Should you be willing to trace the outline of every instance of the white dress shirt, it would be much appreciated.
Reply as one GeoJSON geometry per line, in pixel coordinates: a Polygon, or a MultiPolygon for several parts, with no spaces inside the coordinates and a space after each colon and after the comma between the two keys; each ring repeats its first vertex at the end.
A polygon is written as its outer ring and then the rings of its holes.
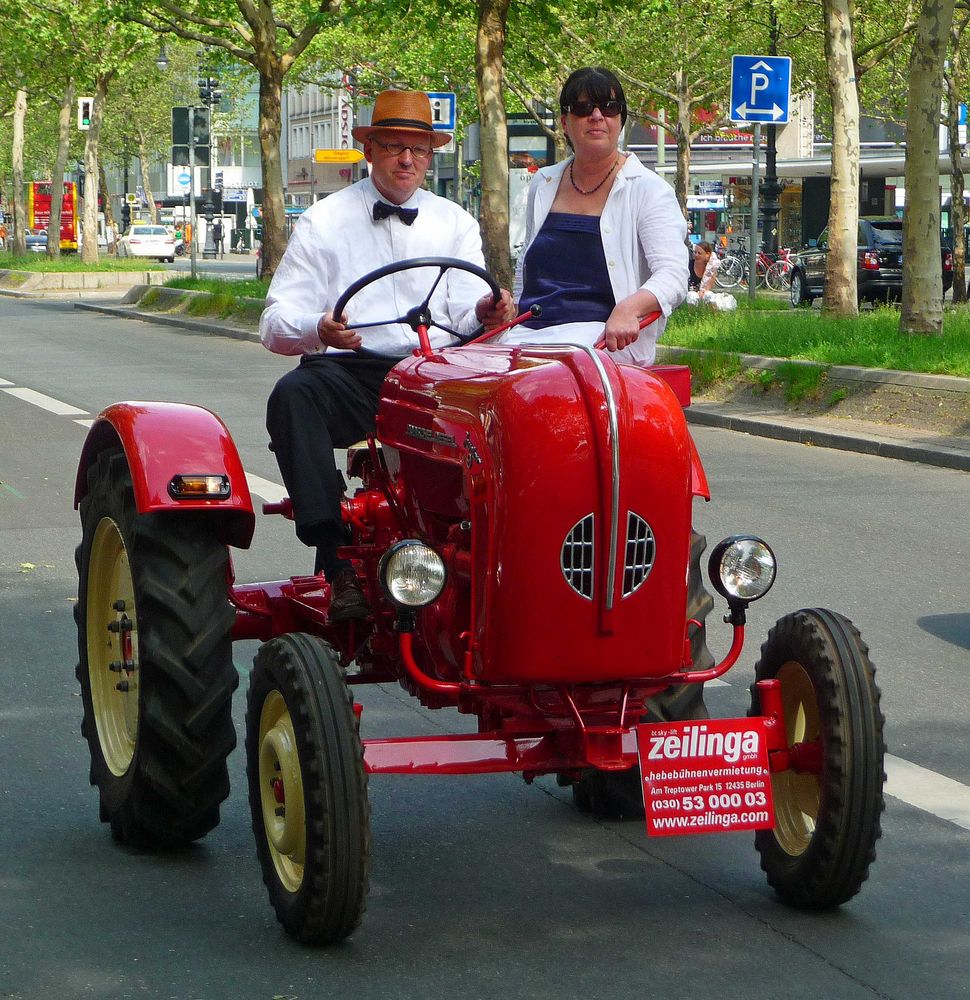
{"type": "MultiPolygon", "coordinates": [[[[413,225],[407,227],[396,214],[375,223],[372,205],[382,198],[370,179],[366,178],[315,203],[300,216],[269,289],[260,322],[260,337],[265,347],[279,354],[294,355],[336,350],[321,344],[316,325],[353,281],[388,263],[418,257],[452,257],[485,268],[478,222],[459,206],[420,188],[402,207],[419,209],[413,225]]],[[[399,318],[424,300],[439,272],[436,267],[406,270],[379,280],[356,294],[347,304],[348,325],[399,318]]],[[[475,304],[489,289],[485,282],[468,272],[452,268],[445,273],[430,302],[431,316],[464,335],[476,329],[475,304]]],[[[407,325],[388,324],[360,330],[364,349],[385,353],[405,353],[417,346],[417,336],[407,325]]],[[[432,326],[430,333],[433,346],[447,346],[453,337],[432,326]]]]}
{"type": "MultiPolygon", "coordinates": [[[[641,331],[637,341],[610,356],[618,362],[648,365],[654,362],[656,343],[671,312],[684,301],[687,290],[689,256],[686,244],[687,225],[671,185],[646,167],[631,153],[617,174],[600,217],[600,234],[614,298],[617,303],[641,289],[655,294],[663,317],[641,331]]],[[[540,169],[532,179],[528,192],[525,241],[517,263],[513,296],[517,302],[521,296],[528,249],[549,213],[559,187],[559,183],[571,159],[540,169]]],[[[582,322],[531,330],[518,325],[500,337],[503,343],[567,343],[593,346],[603,334],[603,323],[582,322]]]]}

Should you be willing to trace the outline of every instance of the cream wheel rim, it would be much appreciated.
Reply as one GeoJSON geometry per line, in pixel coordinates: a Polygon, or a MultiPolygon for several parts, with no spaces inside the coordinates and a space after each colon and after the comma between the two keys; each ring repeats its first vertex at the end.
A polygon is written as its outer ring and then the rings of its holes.
{"type": "Polygon", "coordinates": [[[136,749],[139,715],[138,631],[133,583],[126,546],[118,525],[109,517],[104,517],[97,526],[91,548],[87,584],[86,619],[87,663],[93,709],[99,743],[106,765],[115,776],[124,776],[131,764],[136,749]]]}
{"type": "MultiPolygon", "coordinates": [[[[802,855],[809,846],[818,820],[821,788],[819,775],[811,773],[798,773],[789,770],[775,773],[772,777],[776,821],[775,836],[782,849],[794,858],[802,855]]],[[[775,677],[780,681],[786,734],[788,746],[820,739],[820,723],[814,685],[809,675],[801,664],[790,660],[779,669],[775,677]]]]}
{"type": "Polygon", "coordinates": [[[261,711],[259,729],[259,782],[262,816],[268,844],[275,868],[283,886],[290,892],[296,892],[303,883],[306,849],[305,803],[299,754],[292,720],[284,698],[277,689],[268,694],[261,711]]]}

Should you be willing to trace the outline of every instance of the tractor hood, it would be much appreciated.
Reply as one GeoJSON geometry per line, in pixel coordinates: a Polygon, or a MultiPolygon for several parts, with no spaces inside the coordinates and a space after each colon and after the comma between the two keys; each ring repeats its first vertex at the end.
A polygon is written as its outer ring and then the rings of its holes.
{"type": "Polygon", "coordinates": [[[441,523],[465,522],[470,532],[471,571],[472,677],[493,682],[597,682],[664,675],[680,668],[684,656],[691,508],[692,446],[681,406],[667,383],[646,369],[615,364],[606,353],[582,348],[473,346],[430,358],[409,358],[387,376],[377,427],[390,470],[404,478],[407,513],[428,540],[442,540],[441,523]]]}

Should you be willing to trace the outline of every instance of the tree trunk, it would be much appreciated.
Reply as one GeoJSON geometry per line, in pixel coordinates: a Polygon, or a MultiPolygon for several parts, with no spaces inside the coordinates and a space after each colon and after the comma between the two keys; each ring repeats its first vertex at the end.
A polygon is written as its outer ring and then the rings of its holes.
{"type": "Polygon", "coordinates": [[[97,265],[99,259],[97,226],[99,165],[98,148],[110,75],[100,73],[96,78],[90,126],[87,132],[84,151],[85,179],[85,193],[82,232],[83,241],[81,259],[83,263],[97,265]]]}
{"type": "Polygon", "coordinates": [[[826,66],[833,116],[831,197],[828,225],[829,249],[826,258],[825,289],[822,314],[837,317],[858,316],[857,265],[859,186],[859,104],[853,57],[853,29],[850,0],[824,0],[826,66]]]}
{"type": "Polygon", "coordinates": [[[479,0],[479,15],[476,50],[476,72],[477,94],[480,119],[482,192],[481,223],[486,267],[502,287],[512,287],[512,271],[509,238],[508,141],[506,115],[503,97],[503,77],[506,22],[510,0],[479,0]]]}
{"type": "Polygon", "coordinates": [[[107,183],[103,165],[99,160],[99,189],[102,193],[102,200],[108,252],[112,253],[116,252],[116,248],[118,232],[118,225],[114,217],[111,199],[107,195],[107,183]],[[110,233],[114,233],[114,240],[108,238],[110,233]]]}
{"type": "Polygon", "coordinates": [[[940,108],[943,85],[943,66],[954,10],[954,0],[924,0],[911,56],[907,107],[905,180],[906,200],[903,228],[903,287],[900,324],[901,332],[930,334],[942,332],[943,315],[940,237],[939,147],[940,108]]]}
{"type": "Polygon", "coordinates": [[[159,224],[159,216],[150,181],[148,155],[146,151],[144,135],[139,131],[138,140],[138,152],[141,181],[152,223],[156,225],[159,224]]]}
{"type": "MultiPolygon", "coordinates": [[[[675,75],[675,88],[677,96],[677,120],[676,127],[677,157],[675,180],[675,194],[682,210],[687,217],[687,202],[691,153],[691,106],[687,90],[686,75],[683,70],[678,70],[675,75]]],[[[658,129],[658,142],[661,134],[658,129]]]]}
{"type": "MultiPolygon", "coordinates": [[[[53,260],[60,258],[60,240],[64,179],[69,151],[71,120],[74,101],[74,81],[69,81],[63,93],[58,120],[58,143],[54,166],[52,171],[50,224],[48,230],[47,255],[53,260]]],[[[77,204],[75,199],[74,209],[75,229],[77,228],[77,204]]]]}
{"type": "Polygon", "coordinates": [[[27,108],[27,95],[25,90],[17,90],[15,96],[12,131],[13,236],[12,251],[14,256],[22,256],[27,253],[25,231],[27,225],[24,198],[25,187],[24,164],[24,131],[27,108]]]}
{"type": "Polygon", "coordinates": [[[948,134],[951,165],[950,194],[950,225],[953,243],[953,273],[952,300],[953,304],[967,302],[966,260],[964,232],[966,216],[963,192],[965,184],[962,153],[959,143],[958,118],[960,95],[957,82],[960,78],[961,61],[958,36],[951,48],[951,70],[949,78],[948,119],[948,134]]]}
{"type": "Polygon", "coordinates": [[[280,153],[282,82],[284,74],[277,58],[267,57],[259,65],[259,134],[264,192],[261,222],[263,229],[261,257],[264,277],[268,280],[273,276],[286,247],[286,232],[283,175],[280,153]]]}

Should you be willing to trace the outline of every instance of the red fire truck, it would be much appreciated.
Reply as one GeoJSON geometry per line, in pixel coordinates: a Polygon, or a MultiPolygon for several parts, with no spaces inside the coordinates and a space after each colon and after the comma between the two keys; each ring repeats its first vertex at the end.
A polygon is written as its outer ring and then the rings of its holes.
{"type": "MultiPolygon", "coordinates": [[[[32,232],[48,229],[50,223],[52,182],[32,182],[28,184],[27,199],[28,226],[32,232]]],[[[78,251],[77,186],[75,182],[64,182],[64,191],[61,212],[60,247],[62,251],[78,251]]]]}

